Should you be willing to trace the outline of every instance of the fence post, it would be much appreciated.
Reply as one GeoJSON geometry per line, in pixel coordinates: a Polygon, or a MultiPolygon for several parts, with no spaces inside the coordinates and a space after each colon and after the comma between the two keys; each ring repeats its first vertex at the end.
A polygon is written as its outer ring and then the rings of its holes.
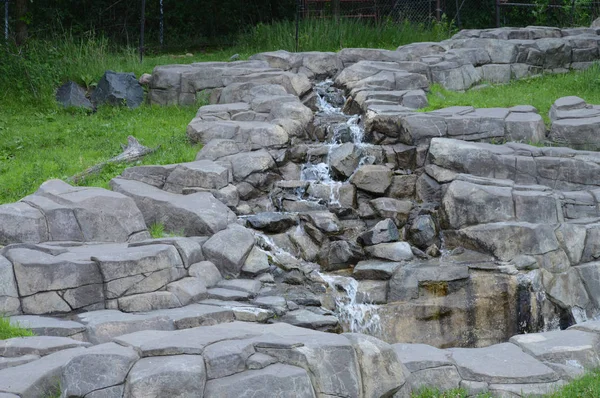
{"type": "Polygon", "coordinates": [[[163,0],[160,0],[160,36],[159,41],[160,39],[160,45],[161,49],[162,49],[164,42],[164,15],[163,0]]]}
{"type": "Polygon", "coordinates": [[[571,26],[574,26],[574,18],[575,6],[576,0],[572,0],[571,13],[571,26]]]}
{"type": "Polygon", "coordinates": [[[140,61],[141,64],[143,61],[144,45],[145,23],[145,10],[146,0],[142,0],[141,7],[141,11],[140,32],[140,45],[139,49],[140,61]]]}
{"type": "Polygon", "coordinates": [[[9,0],[5,0],[5,22],[4,33],[5,41],[8,41],[9,23],[9,0]]]}
{"type": "Polygon", "coordinates": [[[441,2],[440,0],[436,0],[436,18],[438,22],[441,20],[441,2]]]}
{"type": "Polygon", "coordinates": [[[495,0],[496,10],[496,27],[499,28],[500,28],[500,0],[495,0]]]}
{"type": "Polygon", "coordinates": [[[301,4],[303,0],[297,0],[296,5],[296,11],[295,32],[295,52],[298,52],[299,46],[299,25],[300,13],[302,8],[302,4],[301,4]]]}

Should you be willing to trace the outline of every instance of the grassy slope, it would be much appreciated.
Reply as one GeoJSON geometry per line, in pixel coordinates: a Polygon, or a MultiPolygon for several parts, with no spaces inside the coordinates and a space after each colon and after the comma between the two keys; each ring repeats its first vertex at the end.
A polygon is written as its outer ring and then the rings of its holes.
{"type": "Polygon", "coordinates": [[[596,66],[585,71],[558,75],[546,75],[534,79],[515,81],[509,84],[493,86],[479,90],[472,90],[465,93],[453,92],[445,90],[438,85],[434,85],[428,97],[430,105],[425,111],[457,105],[470,105],[476,107],[507,107],[526,104],[535,106],[548,123],[548,112],[553,102],[560,97],[575,95],[580,97],[592,104],[600,104],[600,67],[596,66]]]}

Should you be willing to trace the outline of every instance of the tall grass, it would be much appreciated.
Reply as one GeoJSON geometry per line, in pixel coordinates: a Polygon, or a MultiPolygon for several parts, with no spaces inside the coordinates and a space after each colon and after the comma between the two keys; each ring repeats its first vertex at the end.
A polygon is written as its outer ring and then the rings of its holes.
{"type": "MultiPolygon", "coordinates": [[[[343,48],[364,47],[390,49],[394,49],[399,46],[415,42],[432,41],[439,41],[449,38],[454,32],[453,24],[445,21],[428,24],[417,24],[406,21],[398,23],[391,20],[385,20],[377,23],[356,19],[310,19],[300,21],[299,28],[299,51],[337,51],[343,48]]],[[[249,53],[263,51],[284,50],[295,51],[295,21],[283,21],[270,24],[259,24],[240,36],[238,46],[242,52],[249,53]]]]}

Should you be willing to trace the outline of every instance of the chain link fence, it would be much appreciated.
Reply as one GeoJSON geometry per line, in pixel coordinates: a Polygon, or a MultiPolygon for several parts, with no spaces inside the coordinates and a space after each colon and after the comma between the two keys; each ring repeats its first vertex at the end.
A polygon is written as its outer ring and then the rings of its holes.
{"type": "Polygon", "coordinates": [[[396,21],[408,21],[418,23],[425,23],[444,20],[451,21],[459,28],[487,28],[505,26],[515,27],[533,25],[558,26],[589,26],[592,21],[600,15],[600,1],[582,0],[299,0],[303,18],[325,18],[337,16],[345,18],[358,18],[375,21],[389,19],[396,21]]]}

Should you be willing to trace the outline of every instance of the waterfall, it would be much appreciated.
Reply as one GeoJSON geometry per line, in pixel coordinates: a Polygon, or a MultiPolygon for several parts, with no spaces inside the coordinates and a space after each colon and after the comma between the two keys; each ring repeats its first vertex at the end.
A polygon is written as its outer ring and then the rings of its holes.
{"type": "Polygon", "coordinates": [[[318,274],[326,282],[333,291],[335,296],[336,314],[345,331],[366,334],[377,337],[381,335],[382,331],[380,317],[377,311],[378,306],[373,304],[357,303],[358,291],[358,283],[354,278],[334,275],[318,274]]]}

